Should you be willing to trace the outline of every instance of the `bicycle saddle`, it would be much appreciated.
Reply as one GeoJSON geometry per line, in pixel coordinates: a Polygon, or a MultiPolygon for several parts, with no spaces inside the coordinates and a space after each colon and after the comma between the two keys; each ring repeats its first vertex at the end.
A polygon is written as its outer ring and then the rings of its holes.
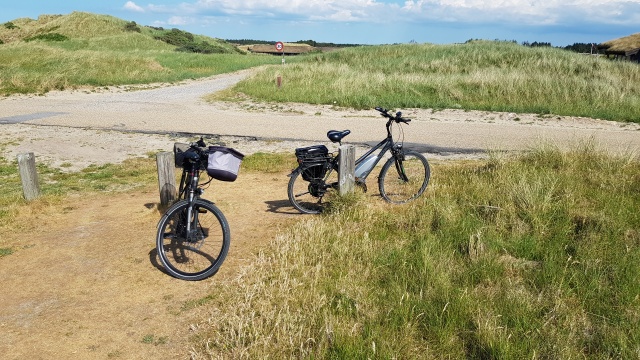
{"type": "Polygon", "coordinates": [[[334,143],[339,142],[350,133],[350,130],[339,131],[337,130],[331,130],[327,132],[327,137],[334,143]]]}

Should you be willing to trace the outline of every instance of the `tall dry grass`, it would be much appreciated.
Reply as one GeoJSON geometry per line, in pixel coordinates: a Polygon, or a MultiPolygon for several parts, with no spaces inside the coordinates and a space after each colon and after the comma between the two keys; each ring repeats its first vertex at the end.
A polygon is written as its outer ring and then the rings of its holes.
{"type": "Polygon", "coordinates": [[[566,154],[547,144],[524,155],[513,158],[496,155],[485,161],[437,164],[427,195],[408,206],[392,206],[358,194],[326,215],[306,218],[276,238],[236,280],[216,289],[214,303],[209,305],[210,316],[197,326],[193,358],[405,358],[409,359],[526,358],[636,358],[640,353],[640,288],[636,285],[640,272],[637,262],[640,251],[640,165],[636,155],[612,156],[585,142],[566,154]]]}
{"type": "Polygon", "coordinates": [[[269,101],[288,101],[362,108],[381,106],[393,108],[452,108],[593,117],[621,121],[640,121],[640,89],[636,85],[640,79],[640,67],[632,63],[612,61],[592,56],[587,56],[552,48],[530,48],[511,43],[479,41],[464,44],[446,45],[400,45],[351,48],[329,53],[310,56],[303,62],[283,67],[271,67],[238,85],[236,91],[269,101]],[[274,92],[274,79],[279,76],[283,79],[283,87],[274,92]]]}

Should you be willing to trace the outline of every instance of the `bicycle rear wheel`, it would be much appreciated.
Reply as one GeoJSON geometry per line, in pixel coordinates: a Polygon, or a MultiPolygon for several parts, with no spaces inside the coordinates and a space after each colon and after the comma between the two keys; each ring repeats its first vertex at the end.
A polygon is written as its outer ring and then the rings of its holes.
{"type": "Polygon", "coordinates": [[[430,179],[430,168],[427,159],[420,153],[413,151],[403,151],[403,153],[396,156],[392,156],[384,165],[382,169],[378,180],[379,190],[382,197],[387,201],[393,203],[405,203],[418,197],[425,191],[430,179]]]}
{"type": "Polygon", "coordinates": [[[288,185],[288,197],[292,205],[301,212],[307,214],[316,214],[321,213],[326,202],[327,192],[332,190],[331,182],[326,181],[337,177],[331,174],[336,173],[332,170],[328,176],[324,175],[323,164],[317,165],[300,167],[290,175],[290,179],[288,185]]]}
{"type": "Polygon", "coordinates": [[[194,203],[191,218],[186,218],[189,205],[187,200],[179,201],[169,208],[158,224],[158,230],[156,242],[157,252],[163,266],[170,275],[183,280],[201,280],[215,274],[222,264],[228,252],[230,244],[230,232],[228,223],[222,212],[212,203],[198,198],[194,203]],[[191,230],[187,233],[187,221],[191,222],[191,230]]]}

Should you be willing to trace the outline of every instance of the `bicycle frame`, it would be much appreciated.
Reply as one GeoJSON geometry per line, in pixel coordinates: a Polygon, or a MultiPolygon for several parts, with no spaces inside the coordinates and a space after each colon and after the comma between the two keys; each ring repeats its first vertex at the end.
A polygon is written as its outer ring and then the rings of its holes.
{"type": "Polygon", "coordinates": [[[191,234],[192,229],[198,222],[198,213],[193,211],[193,203],[199,198],[203,191],[199,186],[198,188],[200,171],[199,166],[199,160],[195,162],[189,161],[183,169],[179,188],[178,199],[183,199],[188,201],[190,206],[187,208],[186,219],[186,234],[188,240],[191,234]]]}
{"type": "MultiPolygon", "coordinates": [[[[390,150],[394,155],[402,148],[402,144],[395,144],[391,132],[391,128],[392,122],[388,121],[386,125],[387,137],[376,145],[367,151],[361,156],[355,160],[355,165],[357,166],[370,156],[380,149],[376,160],[370,168],[365,170],[359,178],[362,181],[367,180],[366,179],[375,168],[382,159],[385,154],[390,150]]],[[[339,155],[334,158],[332,169],[338,171],[339,161],[339,155]]]]}

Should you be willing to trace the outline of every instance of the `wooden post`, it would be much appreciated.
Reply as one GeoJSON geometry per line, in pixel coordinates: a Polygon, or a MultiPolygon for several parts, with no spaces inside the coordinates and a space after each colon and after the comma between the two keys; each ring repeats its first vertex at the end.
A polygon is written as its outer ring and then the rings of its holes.
{"type": "Polygon", "coordinates": [[[354,146],[350,145],[344,145],[339,147],[339,191],[340,195],[343,195],[353,191],[355,184],[355,150],[354,146]]]}
{"type": "Polygon", "coordinates": [[[36,169],[34,153],[26,153],[18,154],[17,157],[20,177],[22,182],[24,198],[28,201],[34,200],[39,197],[40,191],[37,172],[36,169]]]}
{"type": "Polygon", "coordinates": [[[158,174],[158,180],[160,195],[160,202],[162,206],[166,206],[176,199],[177,195],[175,175],[174,164],[174,156],[173,152],[159,152],[156,158],[158,174]]]}

